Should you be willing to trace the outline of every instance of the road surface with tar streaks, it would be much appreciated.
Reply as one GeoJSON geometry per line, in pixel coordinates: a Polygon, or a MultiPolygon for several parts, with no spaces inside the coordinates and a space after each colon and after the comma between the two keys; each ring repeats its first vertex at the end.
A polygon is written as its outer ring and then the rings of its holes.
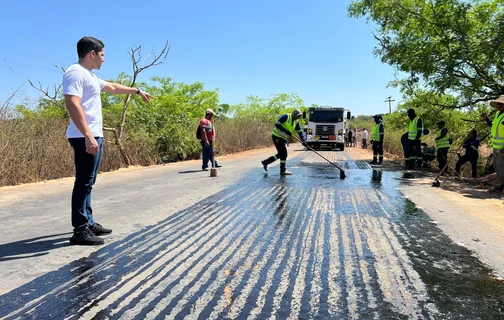
{"type": "Polygon", "coordinates": [[[364,161],[353,161],[343,153],[323,152],[347,171],[347,179],[340,180],[338,171],[312,153],[305,152],[287,162],[294,176],[281,177],[276,166],[266,174],[261,168],[253,169],[246,177],[211,196],[121,240],[105,245],[88,257],[74,261],[0,296],[0,317],[7,319],[330,319],[502,319],[504,312],[504,284],[490,277],[491,272],[466,249],[451,242],[416,205],[403,197],[396,189],[404,180],[400,171],[373,169],[364,161]]]}

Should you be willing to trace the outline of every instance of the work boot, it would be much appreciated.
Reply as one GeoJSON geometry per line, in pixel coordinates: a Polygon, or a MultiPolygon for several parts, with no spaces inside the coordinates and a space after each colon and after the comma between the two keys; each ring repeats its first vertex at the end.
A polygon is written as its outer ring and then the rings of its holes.
{"type": "Polygon", "coordinates": [[[264,160],[260,162],[262,163],[260,164],[262,164],[265,171],[267,172],[268,170],[267,166],[269,165],[265,162],[265,160],[264,160]]]}
{"type": "Polygon", "coordinates": [[[292,173],[291,172],[287,170],[284,170],[279,173],[283,176],[288,175],[292,175],[292,173]]]}
{"type": "Polygon", "coordinates": [[[268,171],[267,166],[272,163],[276,161],[278,159],[274,156],[272,156],[262,161],[261,162],[265,171],[268,171]]]}
{"type": "Polygon", "coordinates": [[[97,223],[94,225],[89,227],[89,228],[94,234],[98,236],[101,235],[106,234],[110,234],[112,231],[112,229],[105,228],[101,225],[97,223]]]}
{"type": "Polygon", "coordinates": [[[73,236],[69,240],[71,244],[78,245],[100,245],[104,244],[104,240],[101,238],[97,236],[87,227],[81,231],[74,231],[74,232],[73,236]]]}

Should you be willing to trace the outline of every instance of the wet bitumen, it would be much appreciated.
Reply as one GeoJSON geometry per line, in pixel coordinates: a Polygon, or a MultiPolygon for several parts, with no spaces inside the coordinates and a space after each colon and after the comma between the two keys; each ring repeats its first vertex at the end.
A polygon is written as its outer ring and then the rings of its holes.
{"type": "Polygon", "coordinates": [[[504,283],[492,276],[492,272],[465,248],[454,243],[413,203],[400,194],[396,187],[414,177],[405,177],[401,171],[372,168],[365,162],[351,160],[343,153],[327,152],[323,154],[347,171],[347,178],[341,181],[338,170],[312,153],[287,161],[293,176],[282,177],[274,166],[267,174],[259,168],[234,185],[158,223],[102,248],[89,256],[38,278],[0,297],[0,317],[7,319],[120,319],[223,319],[267,318],[334,319],[360,318],[365,319],[501,319],[504,312],[504,283]]]}

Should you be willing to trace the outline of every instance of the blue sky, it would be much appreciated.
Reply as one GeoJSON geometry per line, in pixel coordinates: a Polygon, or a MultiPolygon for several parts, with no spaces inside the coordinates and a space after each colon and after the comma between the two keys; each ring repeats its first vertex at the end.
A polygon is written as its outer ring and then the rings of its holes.
{"type": "Polygon", "coordinates": [[[168,39],[171,48],[165,64],[150,69],[141,74],[140,80],[145,81],[156,75],[188,83],[199,81],[208,89],[220,88],[221,103],[240,103],[250,94],[266,98],[275,93],[297,93],[307,104],[336,105],[351,109],[355,115],[389,112],[385,99],[391,95],[393,108],[402,100],[398,88],[386,88],[387,82],[395,78],[394,70],[372,55],[372,51],[376,43],[365,20],[349,18],[346,11],[350,0],[276,1],[233,1],[229,0],[205,1],[130,1],[74,2],[50,1],[9,1],[9,10],[0,21],[3,37],[0,47],[0,101],[5,100],[13,90],[22,85],[22,95],[35,98],[39,94],[26,83],[27,78],[47,86],[61,83],[62,72],[52,65],[67,67],[77,61],[76,43],[82,36],[89,35],[99,38],[105,43],[105,63],[97,74],[104,79],[116,78],[121,71],[130,72],[131,64],[127,51],[135,45],[143,45],[145,56],[152,48],[160,50],[168,39]]]}

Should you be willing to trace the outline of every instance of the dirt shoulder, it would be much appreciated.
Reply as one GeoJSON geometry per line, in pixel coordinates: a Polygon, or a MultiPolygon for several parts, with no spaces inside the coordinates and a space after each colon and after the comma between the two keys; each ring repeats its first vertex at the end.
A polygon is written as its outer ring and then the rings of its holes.
{"type": "MultiPolygon", "coordinates": [[[[488,187],[496,184],[495,174],[472,180],[463,180],[451,177],[440,179],[440,187],[433,187],[432,183],[436,175],[436,171],[408,171],[403,169],[399,162],[390,160],[385,157],[384,165],[379,167],[383,170],[404,170],[408,177],[399,189],[404,196],[412,201],[427,213],[434,223],[456,243],[466,247],[477,255],[481,261],[491,267],[499,277],[504,277],[504,216],[504,198],[499,199],[499,193],[488,192],[488,187]]],[[[372,160],[372,150],[359,148],[344,148],[349,156],[356,160],[372,160]]]]}

